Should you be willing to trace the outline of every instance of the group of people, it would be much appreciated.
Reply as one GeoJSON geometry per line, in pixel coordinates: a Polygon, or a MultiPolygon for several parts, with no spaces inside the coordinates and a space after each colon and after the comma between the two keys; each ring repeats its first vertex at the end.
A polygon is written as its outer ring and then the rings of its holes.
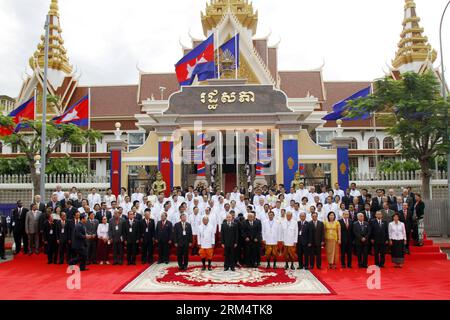
{"type": "MultiPolygon", "coordinates": [[[[376,195],[371,196],[366,189],[358,190],[355,184],[343,192],[337,183],[333,188],[319,187],[321,193],[316,193],[316,187],[307,188],[301,183],[286,191],[283,185],[259,187],[249,196],[241,193],[237,186],[232,192],[224,194],[219,190],[213,193],[205,189],[190,187],[186,190],[175,187],[167,197],[163,192],[157,195],[150,189],[147,194],[137,187],[130,196],[124,187],[116,198],[109,188],[102,197],[93,187],[87,195],[73,188],[68,192],[62,191],[60,186],[52,193],[50,201],[45,204],[37,194],[28,210],[20,200],[12,213],[10,221],[15,243],[15,253],[36,254],[43,248],[48,257],[48,263],[80,264],[80,269],[85,271],[88,264],[123,264],[125,255],[128,266],[135,264],[139,254],[143,264],[152,264],[157,250],[157,263],[168,263],[171,250],[175,250],[180,270],[187,269],[190,255],[199,255],[202,260],[202,268],[211,270],[211,264],[215,253],[224,252],[224,269],[234,271],[237,266],[257,267],[261,265],[261,259],[264,254],[268,268],[276,268],[281,256],[285,262],[284,269],[296,269],[294,264],[298,261],[298,269],[322,268],[321,250],[325,248],[329,268],[335,269],[339,263],[342,268],[352,268],[352,255],[357,255],[359,268],[368,267],[368,255],[373,253],[375,265],[384,268],[386,252],[391,252],[393,264],[403,266],[404,253],[409,253],[410,237],[419,245],[423,245],[423,221],[425,206],[420,196],[405,188],[401,195],[395,195],[394,190],[376,190],[376,195]]],[[[0,221],[0,238],[4,237],[7,224],[3,217],[0,221]]],[[[0,256],[4,257],[4,242],[3,249],[0,256]]]]}

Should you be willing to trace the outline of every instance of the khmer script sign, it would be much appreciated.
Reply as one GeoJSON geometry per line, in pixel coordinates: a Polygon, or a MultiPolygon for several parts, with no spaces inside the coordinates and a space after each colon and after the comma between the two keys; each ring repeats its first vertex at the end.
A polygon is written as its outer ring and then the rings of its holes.
{"type": "Polygon", "coordinates": [[[275,89],[270,85],[214,85],[209,86],[200,86],[182,87],[180,92],[174,93],[169,100],[169,108],[165,114],[178,114],[182,115],[187,114],[242,114],[263,113],[288,112],[286,95],[282,92],[275,89]]]}

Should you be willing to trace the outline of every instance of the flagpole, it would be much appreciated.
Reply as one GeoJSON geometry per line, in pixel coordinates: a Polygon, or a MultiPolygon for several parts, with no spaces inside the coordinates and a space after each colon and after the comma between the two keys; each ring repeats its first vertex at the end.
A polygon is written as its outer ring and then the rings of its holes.
{"type": "MultiPolygon", "coordinates": [[[[88,91],[88,130],[92,129],[91,128],[91,89],[89,86],[88,91]]],[[[91,163],[91,148],[90,137],[88,140],[88,169],[88,176],[90,176],[91,172],[91,167],[90,169],[91,163]]]]}
{"type": "Polygon", "coordinates": [[[217,67],[218,75],[218,79],[221,79],[220,70],[220,47],[219,43],[220,43],[219,33],[219,29],[217,27],[217,67]]]}
{"type": "Polygon", "coordinates": [[[48,66],[49,44],[49,33],[50,17],[48,14],[46,18],[45,29],[44,52],[44,70],[42,108],[42,121],[41,144],[41,162],[40,185],[40,191],[41,199],[45,202],[45,183],[46,159],[46,128],[47,106],[47,82],[48,66]]]}
{"type": "Polygon", "coordinates": [[[376,114],[377,113],[373,112],[373,129],[374,133],[375,151],[375,166],[376,170],[375,172],[377,175],[378,165],[378,148],[380,147],[380,143],[378,139],[377,138],[376,120],[376,114]]]}
{"type": "Polygon", "coordinates": [[[238,53],[239,55],[238,48],[237,31],[235,28],[235,78],[237,81],[238,77],[238,53]]]}

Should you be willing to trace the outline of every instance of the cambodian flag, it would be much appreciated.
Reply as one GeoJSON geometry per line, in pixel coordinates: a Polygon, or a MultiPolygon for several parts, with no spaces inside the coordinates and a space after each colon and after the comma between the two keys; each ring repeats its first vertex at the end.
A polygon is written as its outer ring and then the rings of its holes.
{"type": "Polygon", "coordinates": [[[175,66],[178,81],[181,86],[192,85],[196,75],[197,75],[199,81],[204,81],[209,79],[216,78],[214,55],[215,55],[214,44],[214,33],[209,38],[196,47],[179,61],[175,66]]]}
{"type": "Polygon", "coordinates": [[[14,132],[18,132],[21,129],[27,127],[21,123],[24,121],[31,120],[35,120],[35,101],[34,97],[33,97],[12,111],[8,116],[13,118],[13,121],[18,125],[14,129],[10,128],[2,127],[0,129],[0,136],[5,136],[10,135],[14,132]]]}
{"type": "Polygon", "coordinates": [[[52,121],[56,124],[68,124],[70,123],[80,127],[85,127],[89,125],[89,96],[87,95],[72,106],[67,109],[63,115],[53,118],[52,121]]]}

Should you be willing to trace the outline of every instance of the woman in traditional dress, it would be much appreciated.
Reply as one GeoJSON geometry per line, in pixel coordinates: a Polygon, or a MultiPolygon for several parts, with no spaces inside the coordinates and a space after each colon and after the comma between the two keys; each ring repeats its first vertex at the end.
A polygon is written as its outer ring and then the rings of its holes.
{"type": "Polygon", "coordinates": [[[330,211],[327,216],[327,220],[324,221],[325,237],[325,243],[327,258],[329,265],[329,269],[336,269],[336,265],[339,260],[339,248],[341,236],[341,228],[340,223],[336,220],[336,216],[334,212],[330,211]]]}
{"type": "Polygon", "coordinates": [[[109,238],[108,233],[109,229],[109,225],[107,222],[107,218],[108,217],[104,216],[101,222],[98,226],[97,231],[98,240],[97,247],[97,259],[101,265],[105,263],[109,265],[108,252],[108,244],[109,238]]]}
{"type": "Polygon", "coordinates": [[[392,261],[396,268],[401,268],[404,262],[404,247],[407,241],[406,232],[405,226],[403,222],[399,221],[400,216],[397,212],[393,216],[393,221],[389,223],[389,228],[388,226],[391,251],[392,261]]]}

